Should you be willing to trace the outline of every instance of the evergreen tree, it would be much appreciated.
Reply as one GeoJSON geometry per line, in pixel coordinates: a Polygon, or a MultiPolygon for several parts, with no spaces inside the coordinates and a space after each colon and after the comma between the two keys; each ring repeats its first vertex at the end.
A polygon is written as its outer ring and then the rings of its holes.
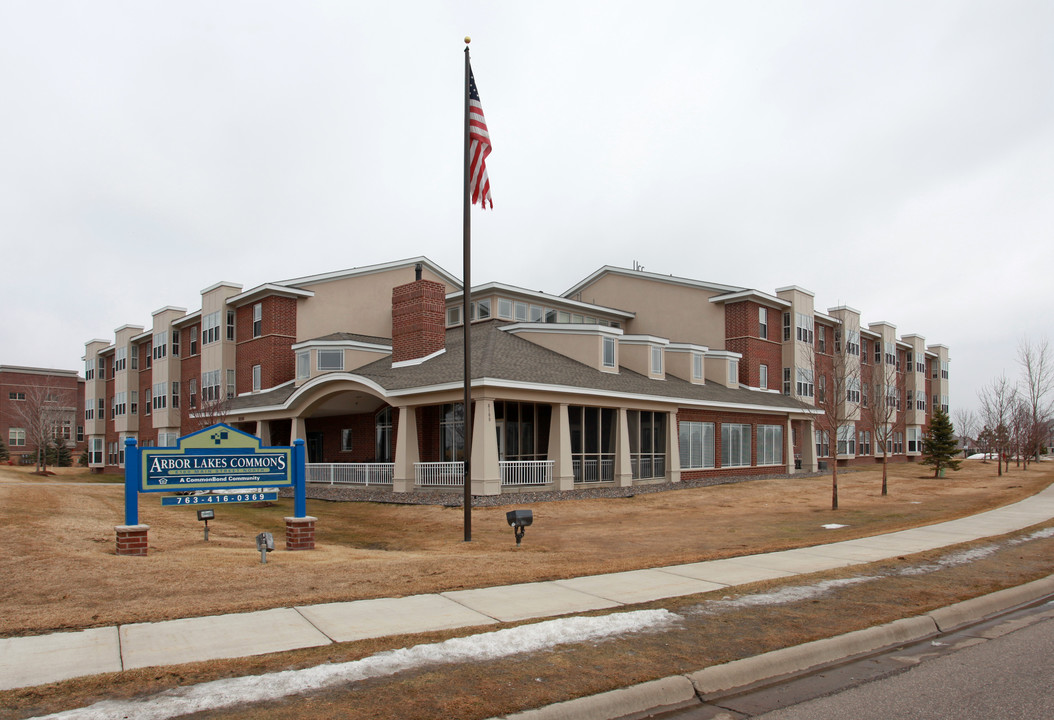
{"type": "Polygon", "coordinates": [[[7,448],[2,438],[0,438],[0,462],[7,462],[9,459],[9,453],[7,448]]]}
{"type": "Polygon", "coordinates": [[[61,437],[56,437],[53,444],[55,450],[54,461],[51,463],[59,467],[71,467],[73,463],[72,454],[65,440],[61,437]]]}
{"type": "Polygon", "coordinates": [[[947,468],[958,471],[961,461],[955,459],[958,449],[954,434],[954,428],[947,414],[938,407],[934,412],[929,427],[929,431],[924,439],[921,463],[935,468],[934,478],[938,477],[941,470],[947,468]]]}

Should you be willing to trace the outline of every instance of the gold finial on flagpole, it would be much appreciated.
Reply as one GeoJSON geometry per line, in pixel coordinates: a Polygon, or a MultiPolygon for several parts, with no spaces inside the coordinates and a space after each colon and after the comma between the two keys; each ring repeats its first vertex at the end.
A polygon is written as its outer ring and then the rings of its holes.
{"type": "Polygon", "coordinates": [[[465,36],[464,41],[467,45],[468,44],[471,42],[471,38],[469,36],[465,36]]]}

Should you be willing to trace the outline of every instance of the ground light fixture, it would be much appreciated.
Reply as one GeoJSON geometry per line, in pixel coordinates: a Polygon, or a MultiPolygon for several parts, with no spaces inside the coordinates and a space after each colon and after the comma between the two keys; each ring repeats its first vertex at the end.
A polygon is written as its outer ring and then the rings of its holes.
{"type": "Polygon", "coordinates": [[[211,509],[199,509],[197,512],[197,519],[200,521],[204,521],[204,539],[207,543],[209,539],[209,532],[208,521],[215,518],[215,511],[211,509]]]}
{"type": "Polygon", "coordinates": [[[261,554],[261,564],[266,564],[266,557],[268,552],[272,552],[274,549],[274,542],[272,534],[268,532],[261,532],[256,537],[256,545],[261,554]]]}
{"type": "Polygon", "coordinates": [[[517,546],[520,545],[525,532],[525,528],[533,523],[533,514],[531,510],[520,509],[509,511],[506,514],[508,524],[513,527],[517,546]]]}

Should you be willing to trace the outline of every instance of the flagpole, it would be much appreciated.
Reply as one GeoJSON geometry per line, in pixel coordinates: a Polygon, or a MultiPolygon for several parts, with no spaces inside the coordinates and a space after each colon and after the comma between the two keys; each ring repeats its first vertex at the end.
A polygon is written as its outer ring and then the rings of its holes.
{"type": "Polygon", "coordinates": [[[471,39],[466,36],[464,82],[464,188],[463,211],[463,310],[462,314],[464,337],[464,398],[463,402],[464,468],[463,484],[464,488],[463,508],[464,516],[464,541],[471,541],[472,500],[471,489],[471,339],[471,318],[470,314],[471,282],[471,248],[470,147],[470,57],[468,44],[471,39]]]}

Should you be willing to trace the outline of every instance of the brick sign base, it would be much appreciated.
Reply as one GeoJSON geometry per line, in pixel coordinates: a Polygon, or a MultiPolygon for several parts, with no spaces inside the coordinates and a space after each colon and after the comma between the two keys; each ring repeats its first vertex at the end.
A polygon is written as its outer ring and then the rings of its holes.
{"type": "Polygon", "coordinates": [[[315,546],[315,524],[318,518],[307,516],[305,517],[286,517],[286,550],[290,551],[305,550],[313,550],[315,546]]]}
{"type": "Polygon", "coordinates": [[[148,547],[148,535],[149,525],[116,526],[116,555],[146,556],[148,547]]]}

